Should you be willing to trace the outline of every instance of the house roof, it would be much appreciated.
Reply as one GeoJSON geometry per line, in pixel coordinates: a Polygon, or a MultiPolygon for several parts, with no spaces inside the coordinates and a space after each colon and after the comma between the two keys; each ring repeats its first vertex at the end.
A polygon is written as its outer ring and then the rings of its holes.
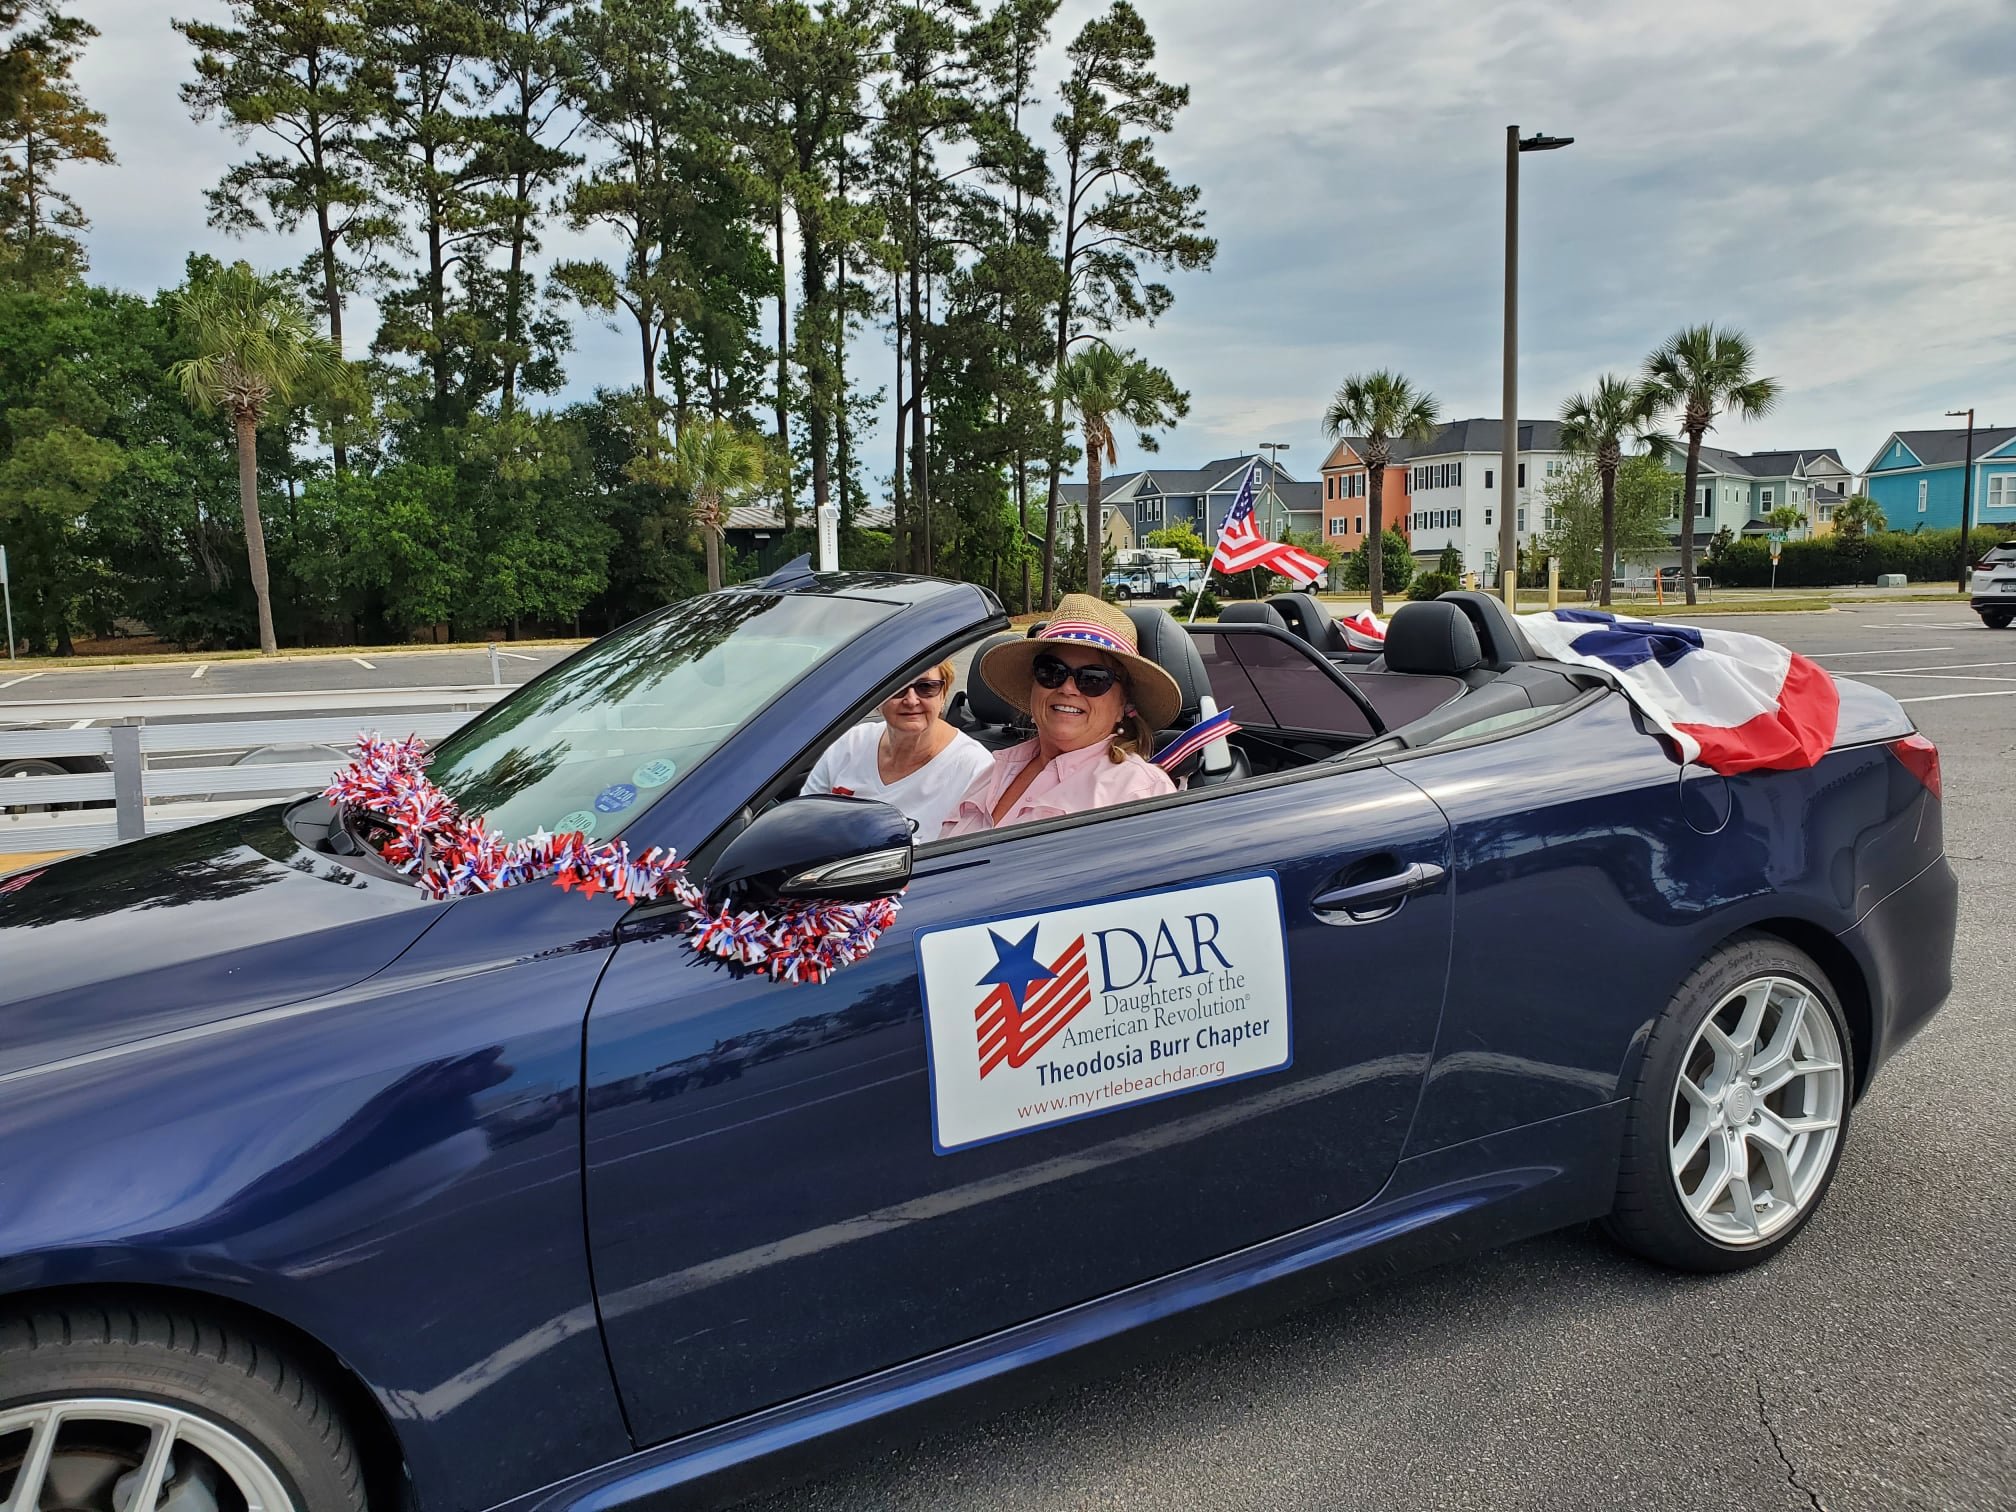
{"type": "MultiPolygon", "coordinates": [[[[1137,479],[1143,476],[1142,470],[1102,475],[1102,487],[1103,501],[1112,501],[1115,494],[1125,490],[1137,479]]],[[[1082,505],[1087,485],[1084,481],[1059,483],[1059,500],[1082,505]]]]}
{"type": "MultiPolygon", "coordinates": [[[[1761,479],[1792,477],[1807,461],[1826,458],[1845,471],[1837,449],[1828,447],[1741,454],[1703,444],[1699,455],[1704,470],[1727,476],[1761,479]]],[[[1675,472],[1684,470],[1685,451],[1677,447],[1668,453],[1668,464],[1675,472]]]]}
{"type": "MultiPolygon", "coordinates": [[[[1412,454],[1416,459],[1461,454],[1502,454],[1503,429],[1501,420],[1472,418],[1448,423],[1428,442],[1414,448],[1412,454]]],[[[1520,420],[1518,449],[1523,452],[1564,450],[1560,437],[1560,422],[1556,420],[1520,420]]]]}
{"type": "MultiPolygon", "coordinates": [[[[780,512],[770,505],[745,505],[731,507],[727,512],[723,529],[768,532],[783,531],[784,525],[780,512]]],[[[893,529],[894,509],[889,505],[869,505],[856,510],[854,523],[858,528],[885,531],[893,529]]],[[[802,507],[797,513],[797,525],[804,527],[814,524],[812,510],[802,507]]]]}
{"type": "MultiPolygon", "coordinates": [[[[1338,447],[1348,447],[1353,455],[1349,461],[1332,461],[1336,456],[1335,448],[1324,464],[1325,468],[1363,466],[1363,453],[1368,441],[1364,436],[1348,436],[1340,438],[1338,447]]],[[[1388,438],[1387,445],[1390,465],[1406,461],[1416,454],[1416,444],[1405,438],[1388,438]]]]}
{"type": "MultiPolygon", "coordinates": [[[[1967,433],[1964,427],[1947,430],[1901,431],[1893,433],[1892,439],[1902,442],[1924,465],[1932,467],[1961,465],[1965,459],[1967,433]]],[[[2016,438],[2016,427],[1977,426],[1973,433],[1973,452],[1977,461],[1986,453],[2016,438]]],[[[1890,442],[1886,441],[1870,464],[1872,471],[1889,448],[1890,442]]]]}

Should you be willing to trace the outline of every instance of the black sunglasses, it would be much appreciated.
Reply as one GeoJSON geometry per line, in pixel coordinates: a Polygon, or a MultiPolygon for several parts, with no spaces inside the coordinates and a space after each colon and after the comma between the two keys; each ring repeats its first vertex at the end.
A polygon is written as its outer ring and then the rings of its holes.
{"type": "Polygon", "coordinates": [[[947,685],[944,679],[933,677],[924,677],[916,680],[892,694],[891,698],[900,698],[907,693],[914,694],[919,698],[925,700],[935,699],[945,691],[947,685]]]}
{"type": "Polygon", "coordinates": [[[1067,681],[1073,681],[1080,693],[1089,698],[1098,698],[1111,691],[1120,680],[1120,674],[1109,667],[1093,664],[1074,668],[1053,655],[1039,654],[1032,660],[1032,674],[1036,683],[1047,691],[1061,689],[1067,681]]]}

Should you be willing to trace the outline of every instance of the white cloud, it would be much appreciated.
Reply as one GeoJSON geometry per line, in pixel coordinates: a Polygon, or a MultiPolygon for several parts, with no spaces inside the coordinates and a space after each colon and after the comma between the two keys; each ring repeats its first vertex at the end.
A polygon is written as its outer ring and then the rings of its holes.
{"type": "MultiPolygon", "coordinates": [[[[1891,428],[1936,424],[1941,411],[1975,402],[1984,420],[2016,420],[2016,202],[2007,194],[2016,130],[2007,95],[2016,52],[2007,0],[1606,0],[1396,0],[1340,6],[1317,0],[1225,5],[1221,0],[1157,0],[1142,7],[1161,45],[1164,76],[1191,84],[1193,98],[1164,154],[1184,179],[1199,183],[1220,254],[1214,272],[1174,278],[1178,303],[1157,329],[1122,333],[1193,393],[1191,418],[1163,443],[1162,457],[1194,460],[1284,438],[1305,475],[1323,453],[1317,418],[1345,372],[1394,365],[1436,392],[1450,416],[1498,413],[1504,125],[1576,136],[1570,150],[1526,159],[1523,183],[1521,411],[1544,416],[1602,371],[1628,369],[1676,326],[1710,319],[1744,328],[1786,396],[1769,420],[1717,432],[1735,446],[1834,444],[1858,467],[1891,428]]],[[[98,0],[87,11],[103,32],[79,71],[87,94],[107,115],[120,169],[74,171],[72,187],[96,223],[91,245],[98,277],[145,290],[175,281],[191,247],[287,263],[301,250],[269,242],[233,245],[204,225],[202,194],[235,150],[220,127],[191,123],[175,94],[189,57],[168,16],[221,14],[223,0],[98,0]]],[[[629,340],[584,323],[570,367],[573,391],[632,380],[629,340]]],[[[1072,0],[1060,15],[1052,78],[1065,40],[1096,7],[1072,0]]],[[[880,373],[882,345],[870,335],[861,357],[880,373]]],[[[886,456],[882,438],[867,437],[863,455],[886,456]]]]}

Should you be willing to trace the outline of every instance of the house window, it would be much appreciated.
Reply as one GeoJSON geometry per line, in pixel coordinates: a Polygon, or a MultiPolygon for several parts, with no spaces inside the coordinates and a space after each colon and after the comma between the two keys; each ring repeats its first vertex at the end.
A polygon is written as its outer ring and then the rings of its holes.
{"type": "Polygon", "coordinates": [[[1561,476],[1565,469],[1565,463],[1558,459],[1552,459],[1546,462],[1546,476],[1552,478],[1561,476]]]}
{"type": "Polygon", "coordinates": [[[1354,517],[1354,534],[1363,535],[1365,531],[1365,518],[1362,514],[1354,517]]]}
{"type": "Polygon", "coordinates": [[[1494,509],[1488,505],[1485,511],[1484,524],[1488,527],[1492,525],[1494,516],[1494,509]]]}
{"type": "Polygon", "coordinates": [[[1484,473],[1484,481],[1483,485],[1486,490],[1490,490],[1494,488],[1495,484],[1495,477],[1494,470],[1490,469],[1486,469],[1484,473]]]}
{"type": "Polygon", "coordinates": [[[2001,509],[2016,508],[2016,474],[1999,474],[1987,478],[1986,507],[1990,509],[2001,509]]]}
{"type": "Polygon", "coordinates": [[[1516,531],[1525,532],[1527,525],[1527,509],[1521,505],[1517,510],[1515,525],[1516,531]]]}
{"type": "Polygon", "coordinates": [[[1704,490],[1696,510],[1696,518],[1703,520],[1712,519],[1713,509],[1712,502],[1704,490]]]}
{"type": "Polygon", "coordinates": [[[1341,517],[1328,520],[1328,533],[1334,537],[1348,535],[1348,519],[1341,517]]]}
{"type": "Polygon", "coordinates": [[[1770,487],[1765,487],[1760,492],[1760,507],[1767,512],[1774,506],[1775,490],[1770,487]]]}
{"type": "Polygon", "coordinates": [[[1336,477],[1327,475],[1325,479],[1326,489],[1326,499],[1333,501],[1336,497],[1336,477]]]}
{"type": "Polygon", "coordinates": [[[1927,513],[1929,488],[1929,480],[1920,479],[1918,484],[1917,505],[1917,511],[1921,513],[1927,513]]]}
{"type": "Polygon", "coordinates": [[[1137,500],[1136,516],[1138,525],[1159,525],[1164,519],[1164,500],[1160,497],[1149,497],[1137,500]]]}

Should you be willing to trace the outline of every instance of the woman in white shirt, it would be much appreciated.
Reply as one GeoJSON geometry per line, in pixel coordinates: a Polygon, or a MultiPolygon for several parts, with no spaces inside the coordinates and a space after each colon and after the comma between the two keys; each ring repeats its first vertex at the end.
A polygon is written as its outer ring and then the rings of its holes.
{"type": "Polygon", "coordinates": [[[950,698],[955,670],[947,661],[903,687],[879,705],[882,723],[867,722],[850,729],[822,754],[803,787],[806,794],[830,793],[876,799],[889,803],[911,819],[920,840],[937,839],[944,820],[954,813],[967,789],[993,766],[990,752],[941,718],[950,698]]]}

